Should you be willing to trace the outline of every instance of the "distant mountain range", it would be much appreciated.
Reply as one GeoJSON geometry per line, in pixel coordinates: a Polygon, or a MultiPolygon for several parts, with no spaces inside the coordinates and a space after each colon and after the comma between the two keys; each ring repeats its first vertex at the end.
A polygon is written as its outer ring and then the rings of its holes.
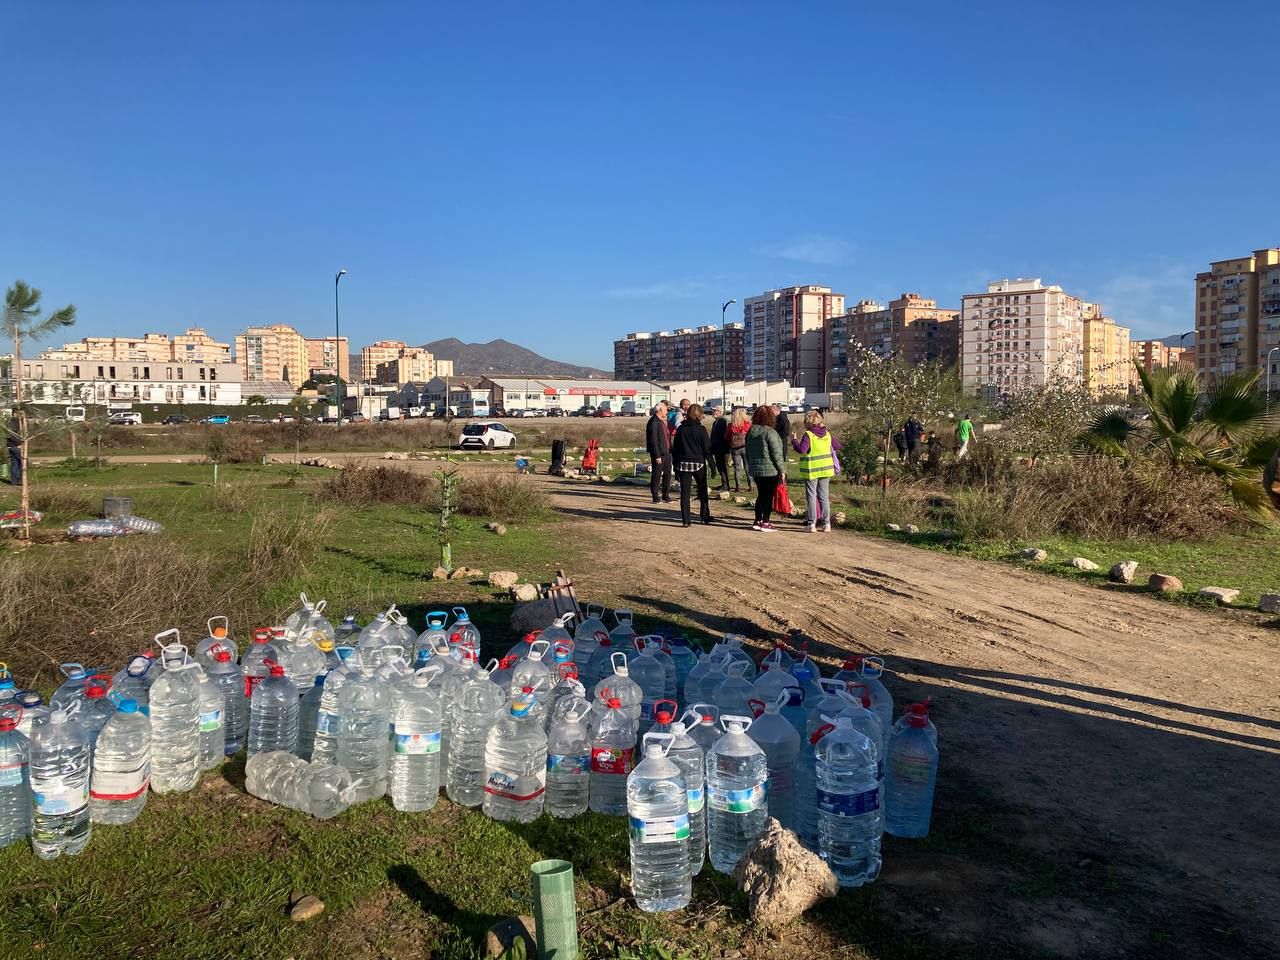
{"type": "Polygon", "coordinates": [[[1190,335],[1183,337],[1177,334],[1160,338],[1160,342],[1167,346],[1192,348],[1195,344],[1195,337],[1190,335]]]}
{"type": "Polygon", "coordinates": [[[456,374],[462,375],[489,376],[498,374],[577,378],[611,378],[613,373],[595,368],[562,362],[544,357],[526,348],[503,339],[497,339],[484,343],[465,343],[455,338],[447,338],[422,345],[438,359],[454,360],[456,374]]]}

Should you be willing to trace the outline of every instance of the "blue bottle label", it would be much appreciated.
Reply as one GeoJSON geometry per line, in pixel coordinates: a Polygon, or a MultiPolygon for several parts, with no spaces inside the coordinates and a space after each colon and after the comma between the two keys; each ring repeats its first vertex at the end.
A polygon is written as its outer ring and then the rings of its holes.
{"type": "Polygon", "coordinates": [[[40,789],[38,784],[32,783],[33,800],[37,811],[43,815],[59,815],[73,813],[83,808],[88,802],[89,790],[88,777],[80,786],[57,784],[48,789],[40,789]]]}
{"type": "Polygon", "coordinates": [[[701,787],[687,790],[688,798],[688,809],[690,814],[697,813],[703,809],[706,801],[704,788],[701,787]]]}
{"type": "Polygon", "coordinates": [[[15,762],[8,764],[0,764],[0,787],[18,786],[23,782],[25,771],[27,766],[25,762],[15,762]]]}
{"type": "Polygon", "coordinates": [[[736,814],[743,814],[752,812],[764,805],[766,794],[765,785],[761,783],[748,788],[737,790],[721,790],[714,787],[707,787],[707,802],[713,810],[736,814]]]}
{"type": "Polygon", "coordinates": [[[547,769],[548,773],[577,776],[587,774],[590,764],[590,754],[574,755],[562,755],[548,754],[547,769]]]}
{"type": "Polygon", "coordinates": [[[629,816],[630,836],[633,842],[642,843],[670,843],[688,839],[690,835],[690,822],[687,813],[675,817],[655,818],[649,819],[629,816]]]}
{"type": "Polygon", "coordinates": [[[441,732],[428,733],[398,732],[394,735],[395,751],[396,755],[423,755],[439,753],[441,747],[441,732]]]}
{"type": "Polygon", "coordinates": [[[339,716],[335,713],[320,710],[317,715],[317,732],[329,735],[336,735],[339,727],[339,716]]]}
{"type": "Polygon", "coordinates": [[[821,812],[838,816],[858,816],[874,812],[879,809],[880,790],[877,788],[857,794],[837,794],[828,792],[818,788],[817,793],[817,809],[821,812]]]}
{"type": "Polygon", "coordinates": [[[199,727],[201,732],[211,732],[219,729],[222,725],[223,710],[219,709],[214,710],[201,713],[199,719],[199,727]]]}

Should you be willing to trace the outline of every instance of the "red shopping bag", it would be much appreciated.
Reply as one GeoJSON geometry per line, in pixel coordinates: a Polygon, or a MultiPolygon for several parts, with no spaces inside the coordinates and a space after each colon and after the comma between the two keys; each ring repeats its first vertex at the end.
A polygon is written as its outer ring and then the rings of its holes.
{"type": "Polygon", "coordinates": [[[780,477],[778,485],[775,493],[773,507],[774,512],[784,516],[789,516],[794,512],[787,488],[785,477],[780,477]]]}

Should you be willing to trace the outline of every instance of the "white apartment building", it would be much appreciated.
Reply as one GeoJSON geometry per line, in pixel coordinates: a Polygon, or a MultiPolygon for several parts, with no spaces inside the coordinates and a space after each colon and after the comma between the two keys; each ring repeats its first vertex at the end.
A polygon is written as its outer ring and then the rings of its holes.
{"type": "Polygon", "coordinates": [[[743,300],[744,349],[746,380],[788,380],[792,386],[811,391],[823,391],[827,362],[824,340],[824,327],[828,320],[845,312],[845,297],[826,286],[806,285],[772,290],[743,300]]]}
{"type": "Polygon", "coordinates": [[[1084,319],[1100,315],[1097,305],[1067,294],[1059,285],[1045,286],[1040,279],[1017,278],[989,282],[984,293],[966,294],[962,299],[960,340],[961,374],[965,389],[980,389],[990,396],[998,396],[1018,387],[1044,385],[1052,376],[1062,376],[1083,385],[1085,369],[1084,346],[1084,319]]]}
{"type": "Polygon", "coordinates": [[[233,405],[242,403],[242,381],[240,366],[233,361],[199,363],[96,360],[87,360],[81,355],[53,349],[31,359],[22,359],[23,399],[37,403],[72,402],[89,405],[104,405],[110,402],[218,404],[233,405]]]}

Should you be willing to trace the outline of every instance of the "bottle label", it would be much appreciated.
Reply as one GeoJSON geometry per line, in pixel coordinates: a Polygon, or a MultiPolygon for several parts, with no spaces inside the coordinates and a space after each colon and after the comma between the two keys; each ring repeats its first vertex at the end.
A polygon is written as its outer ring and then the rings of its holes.
{"type": "Polygon", "coordinates": [[[339,727],[339,717],[336,713],[320,710],[317,714],[317,733],[329,735],[337,735],[339,727]]]}
{"type": "Polygon", "coordinates": [[[586,774],[591,767],[591,758],[589,754],[575,755],[560,755],[548,754],[547,772],[559,775],[574,776],[586,774]]]}
{"type": "Polygon", "coordinates": [[[690,819],[686,813],[675,817],[657,818],[649,819],[630,816],[630,836],[633,842],[642,843],[670,843],[688,839],[690,835],[690,819]]]}
{"type": "Polygon", "coordinates": [[[857,816],[876,812],[880,805],[880,791],[878,787],[858,794],[837,794],[817,789],[817,809],[821,812],[838,816],[857,816]]]}
{"type": "Polygon", "coordinates": [[[397,731],[394,738],[395,750],[396,755],[423,755],[439,753],[441,748],[441,733],[437,731],[432,733],[401,732],[403,725],[397,725],[397,731]]]}
{"type": "Polygon", "coordinates": [[[39,783],[32,782],[33,799],[37,811],[43,815],[59,815],[73,813],[83,808],[87,804],[89,792],[87,776],[84,783],[79,786],[55,783],[44,790],[39,783]]]}
{"type": "Polygon", "coordinates": [[[6,787],[20,785],[23,781],[27,764],[24,762],[16,762],[8,764],[0,764],[0,787],[6,787]]]}
{"type": "Polygon", "coordinates": [[[219,729],[222,725],[223,712],[221,708],[211,711],[200,713],[200,732],[211,732],[219,729]]]}
{"type": "Polygon", "coordinates": [[[592,773],[626,775],[631,771],[634,748],[591,747],[591,769],[592,773]]]}
{"type": "Polygon", "coordinates": [[[149,785],[149,761],[136,770],[119,772],[94,771],[90,793],[92,799],[110,801],[122,801],[134,799],[146,791],[149,785]]]}
{"type": "Polygon", "coordinates": [[[933,775],[933,767],[928,758],[899,754],[895,755],[891,754],[890,761],[891,766],[890,771],[892,779],[896,786],[905,787],[911,789],[922,789],[928,786],[933,775]]]}
{"type": "Polygon", "coordinates": [[[246,698],[251,699],[255,688],[266,677],[260,676],[253,676],[245,673],[244,677],[245,693],[246,698]]]}
{"type": "Polygon", "coordinates": [[[691,815],[701,811],[705,805],[705,792],[703,787],[701,787],[687,790],[688,798],[688,810],[691,815]]]}
{"type": "Polygon", "coordinates": [[[523,802],[533,800],[541,796],[545,790],[545,768],[535,776],[531,775],[522,777],[502,771],[488,771],[484,793],[508,799],[517,802],[523,802]]]}
{"type": "Polygon", "coordinates": [[[723,790],[712,787],[707,787],[707,802],[713,810],[726,813],[741,814],[753,812],[764,804],[766,795],[765,784],[761,783],[749,788],[737,790],[723,790]]]}

